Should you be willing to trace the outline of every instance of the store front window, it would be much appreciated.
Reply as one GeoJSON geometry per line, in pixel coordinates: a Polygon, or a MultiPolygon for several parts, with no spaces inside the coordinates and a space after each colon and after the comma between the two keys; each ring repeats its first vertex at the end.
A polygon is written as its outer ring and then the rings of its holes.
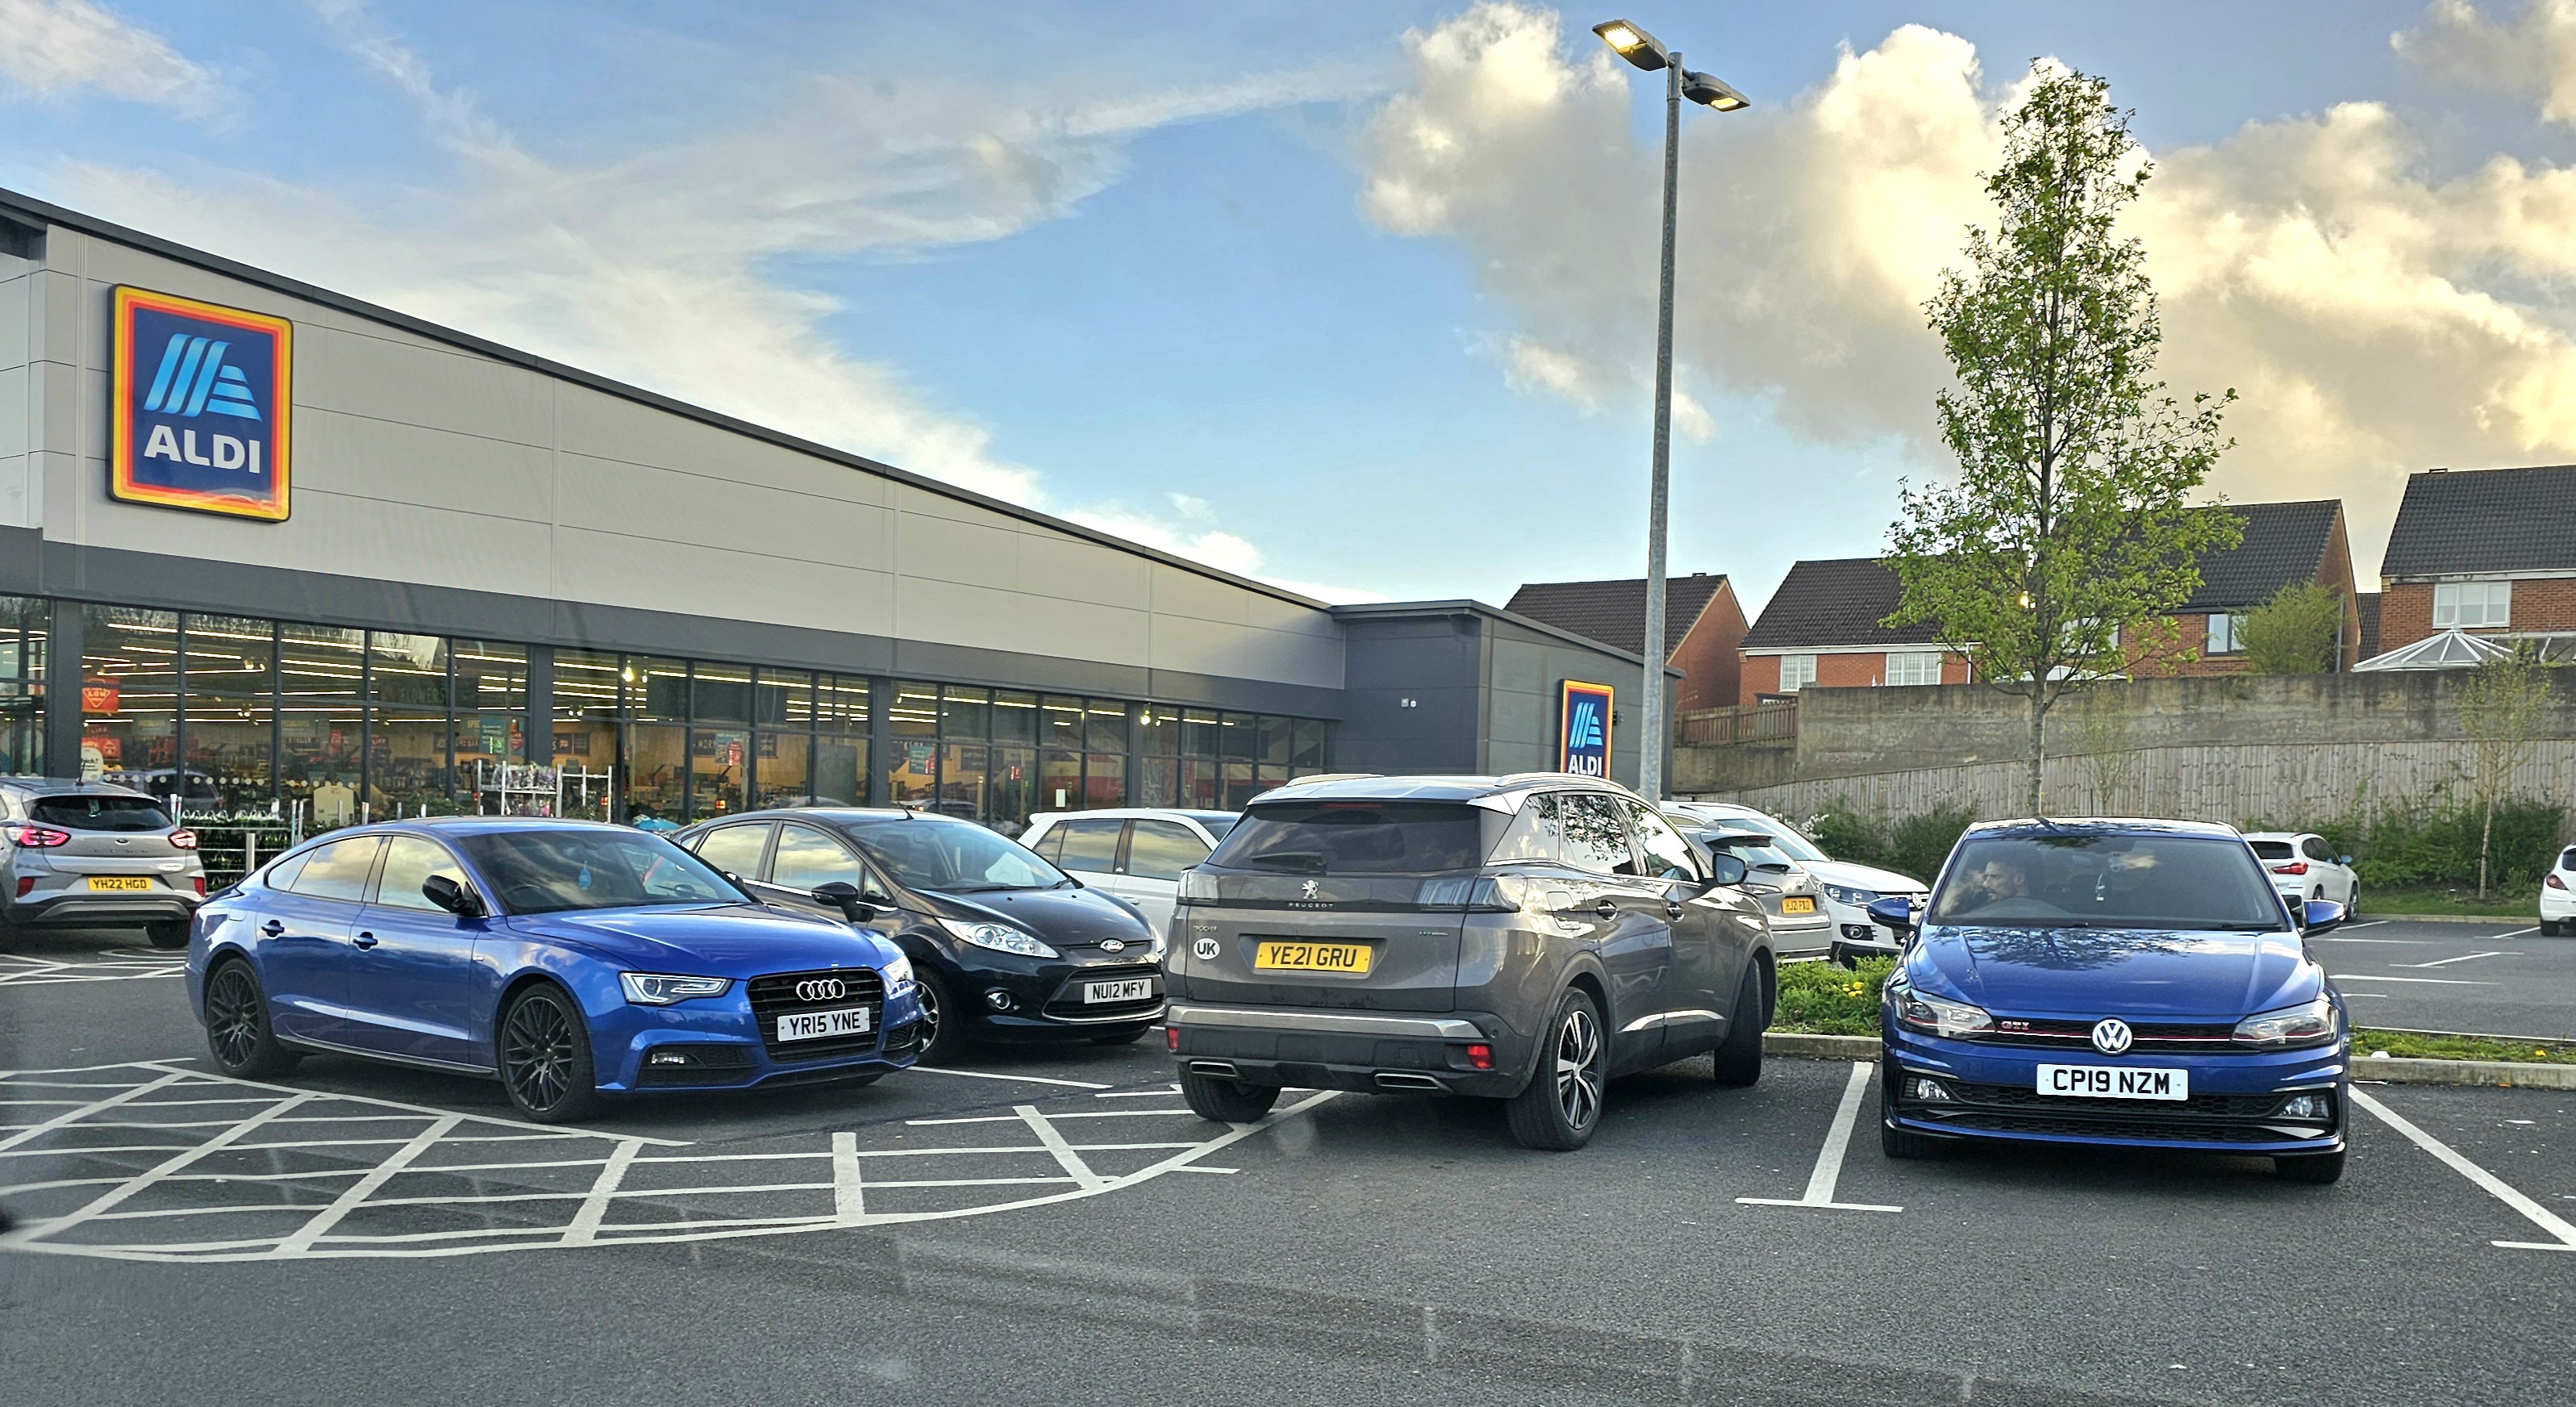
{"type": "Polygon", "coordinates": [[[46,643],[49,632],[50,604],[40,599],[0,596],[0,771],[38,775],[45,770],[43,711],[46,643]]]}
{"type": "Polygon", "coordinates": [[[82,745],[81,776],[132,786],[155,795],[170,796],[178,782],[179,637],[177,613],[91,604],[83,608],[81,680],[82,745]]]}

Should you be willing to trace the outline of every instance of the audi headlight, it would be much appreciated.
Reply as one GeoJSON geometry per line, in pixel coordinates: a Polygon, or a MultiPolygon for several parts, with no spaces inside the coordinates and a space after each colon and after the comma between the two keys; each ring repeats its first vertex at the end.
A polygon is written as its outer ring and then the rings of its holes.
{"type": "Polygon", "coordinates": [[[1890,988],[1900,1023],[1911,1029],[1949,1037],[1972,1036],[1993,1030],[1993,1018],[1981,1008],[1919,993],[1908,987],[1900,990],[1890,988]]]}
{"type": "Polygon", "coordinates": [[[991,950],[1024,956],[1050,959],[1060,957],[1058,951],[1018,928],[997,922],[953,920],[943,917],[938,921],[948,933],[966,943],[991,950]]]}
{"type": "Polygon", "coordinates": [[[2275,1048],[2323,1044],[2331,1041],[2335,1034],[2334,1009],[2328,997],[2321,995],[2311,1001],[2296,1007],[2255,1014],[2237,1023],[2232,1038],[2238,1044],[2275,1048]]]}
{"type": "Polygon", "coordinates": [[[1877,892],[1828,884],[1823,887],[1826,893],[1834,902],[1853,907],[1864,907],[1882,897],[1877,892]]]}
{"type": "Polygon", "coordinates": [[[730,978],[622,972],[619,980],[629,1003],[661,1006],[691,999],[722,995],[730,988],[730,978]]]}
{"type": "Polygon", "coordinates": [[[910,986],[914,979],[914,972],[908,956],[898,955],[881,969],[883,979],[889,989],[898,991],[910,986]]]}

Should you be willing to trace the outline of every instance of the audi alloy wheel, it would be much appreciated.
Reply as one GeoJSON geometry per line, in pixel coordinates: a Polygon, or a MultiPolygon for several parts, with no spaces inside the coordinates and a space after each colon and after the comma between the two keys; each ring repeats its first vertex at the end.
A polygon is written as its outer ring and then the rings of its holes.
{"type": "Polygon", "coordinates": [[[220,964],[208,979],[203,1000],[210,1053],[224,1073],[238,1077],[266,1077],[284,1073],[295,1066],[301,1057],[278,1044],[268,1022],[265,995],[249,962],[235,957],[220,964]]]}
{"type": "Polygon", "coordinates": [[[501,1024],[500,1063],[505,1092],[524,1115],[538,1122],[565,1122],[588,1115],[598,1104],[589,1037],[570,996],[548,983],[527,988],[507,1007],[501,1024]]]}

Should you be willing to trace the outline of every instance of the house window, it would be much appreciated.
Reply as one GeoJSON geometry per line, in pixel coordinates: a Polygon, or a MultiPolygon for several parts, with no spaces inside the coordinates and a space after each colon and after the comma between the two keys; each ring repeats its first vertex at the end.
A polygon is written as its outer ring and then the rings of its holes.
{"type": "Polygon", "coordinates": [[[1814,683],[1816,676],[1816,657],[1812,654],[1793,654],[1781,656],[1779,692],[1793,694],[1814,683]]]}
{"type": "Polygon", "coordinates": [[[1891,686],[1938,685],[1941,681],[1941,652],[1920,652],[1892,653],[1886,657],[1885,684],[1891,686]]]}
{"type": "Polygon", "coordinates": [[[2436,629],[2502,627],[2509,623],[2511,585],[2509,581],[2437,583],[2434,600],[2433,623],[2436,629]]]}
{"type": "Polygon", "coordinates": [[[2238,638],[2241,617],[2232,613],[2213,613],[2207,617],[2207,641],[2204,653],[2212,655],[2237,653],[2243,648],[2238,638]]]}

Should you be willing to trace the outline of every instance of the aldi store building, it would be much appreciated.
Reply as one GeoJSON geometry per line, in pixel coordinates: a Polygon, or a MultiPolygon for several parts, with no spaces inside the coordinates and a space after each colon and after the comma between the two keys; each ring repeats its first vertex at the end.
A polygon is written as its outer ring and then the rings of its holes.
{"type": "Polygon", "coordinates": [[[1040,810],[1126,805],[1236,806],[1262,789],[1313,771],[1635,770],[1635,737],[1590,729],[1591,685],[1608,689],[1623,723],[1644,675],[1638,657],[1469,600],[1337,607],[7,192],[0,192],[0,772],[103,776],[180,798],[190,814],[281,812],[320,826],[387,815],[552,808],[615,819],[683,819],[801,801],[915,803],[1000,824],[1040,810]]]}

